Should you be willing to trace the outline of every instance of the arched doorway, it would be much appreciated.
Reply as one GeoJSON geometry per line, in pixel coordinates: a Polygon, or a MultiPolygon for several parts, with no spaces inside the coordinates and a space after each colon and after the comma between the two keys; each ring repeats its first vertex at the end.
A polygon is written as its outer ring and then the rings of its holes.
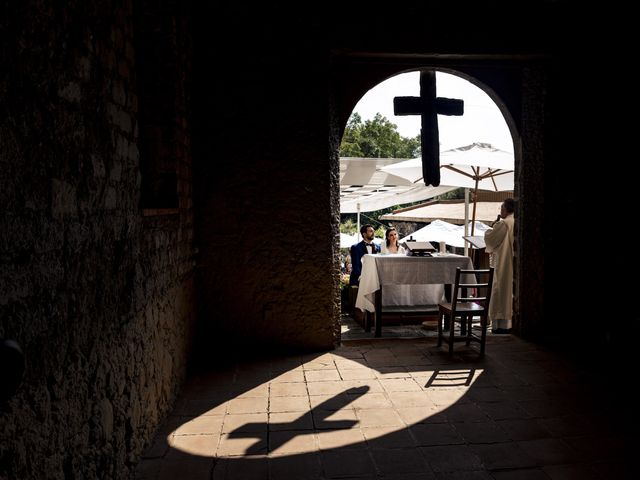
{"type": "MultiPolygon", "coordinates": [[[[357,221],[351,221],[356,227],[355,231],[345,231],[345,225],[341,223],[341,234],[350,233],[356,241],[360,240],[357,229],[360,224],[360,212],[368,212],[366,223],[377,222],[378,212],[393,205],[402,207],[401,199],[406,199],[406,203],[432,198],[443,191],[425,186],[413,179],[410,184],[403,186],[395,176],[380,176],[396,159],[379,157],[392,156],[398,151],[407,156],[406,143],[414,139],[420,140],[420,116],[406,117],[395,116],[393,104],[396,97],[419,96],[419,69],[411,72],[399,71],[374,86],[359,98],[352,97],[350,102],[353,107],[343,134],[340,153],[341,214],[357,212],[357,221]],[[397,147],[388,146],[393,135],[400,139],[397,147]],[[402,188],[408,192],[403,198],[402,188]]],[[[520,139],[516,123],[504,100],[487,84],[470,73],[452,68],[434,68],[428,70],[436,72],[438,97],[453,98],[464,96],[465,108],[464,115],[459,117],[438,116],[440,151],[480,142],[484,145],[505,148],[512,157],[511,188],[495,188],[496,192],[509,190],[506,195],[518,197],[513,185],[514,169],[518,168],[514,158],[520,158],[520,139]]],[[[345,272],[347,250],[341,245],[341,272],[345,272]]],[[[350,304],[351,316],[362,317],[350,304]]],[[[354,304],[355,295],[341,296],[354,304]]],[[[498,206],[504,195],[492,198],[498,206]]],[[[385,228],[379,222],[381,232],[385,228]]],[[[499,213],[499,206],[494,209],[499,213]]]]}

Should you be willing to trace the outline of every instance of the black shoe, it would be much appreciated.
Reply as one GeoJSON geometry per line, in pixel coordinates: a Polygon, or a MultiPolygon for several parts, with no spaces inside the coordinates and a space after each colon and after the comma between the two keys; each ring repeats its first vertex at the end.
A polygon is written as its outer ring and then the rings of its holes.
{"type": "Polygon", "coordinates": [[[492,329],[492,333],[495,334],[510,334],[512,330],[511,328],[507,329],[503,328],[495,328],[497,329],[492,329]]]}

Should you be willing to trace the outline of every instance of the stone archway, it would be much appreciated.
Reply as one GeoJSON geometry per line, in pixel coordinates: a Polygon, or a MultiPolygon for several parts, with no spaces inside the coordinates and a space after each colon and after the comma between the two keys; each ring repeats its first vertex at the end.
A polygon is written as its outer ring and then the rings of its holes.
{"type": "MultiPolygon", "coordinates": [[[[530,338],[539,337],[543,306],[543,293],[542,282],[524,289],[522,279],[533,276],[538,278],[542,276],[539,247],[542,243],[542,232],[533,225],[542,225],[543,205],[538,197],[532,194],[541,188],[542,176],[542,165],[539,152],[530,154],[523,150],[523,136],[534,138],[539,137],[541,132],[523,131],[524,119],[542,116],[542,93],[529,84],[537,84],[538,71],[521,58],[503,58],[489,62],[485,59],[468,58],[452,60],[439,57],[430,58],[405,56],[368,55],[364,57],[354,54],[336,55],[334,79],[341,78],[334,84],[332,132],[339,132],[339,136],[331,140],[330,145],[338,145],[344,126],[353,108],[364,93],[391,76],[411,70],[432,69],[456,75],[467,80],[482,89],[496,104],[505,118],[513,139],[516,170],[515,195],[518,202],[518,217],[516,231],[516,256],[514,278],[514,291],[516,299],[514,307],[514,332],[530,338]],[[522,219],[533,219],[535,223],[524,223],[522,219]],[[528,111],[523,111],[524,106],[528,107],[528,111]]],[[[338,151],[332,153],[333,165],[338,166],[338,151]]]]}

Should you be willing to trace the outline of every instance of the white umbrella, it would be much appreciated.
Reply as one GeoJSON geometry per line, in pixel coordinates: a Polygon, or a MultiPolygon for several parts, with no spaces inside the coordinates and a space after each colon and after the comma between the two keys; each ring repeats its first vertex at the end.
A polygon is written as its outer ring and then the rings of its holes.
{"type": "Polygon", "coordinates": [[[359,234],[347,235],[349,234],[340,233],[340,248],[349,248],[353,245],[359,242],[358,237],[359,239],[359,234]]]}
{"type": "MultiPolygon", "coordinates": [[[[448,245],[455,247],[463,248],[465,244],[463,237],[464,234],[464,225],[456,225],[440,220],[435,220],[428,225],[401,239],[400,242],[405,242],[410,236],[416,241],[421,241],[438,242],[443,241],[448,245]]],[[[475,222],[476,233],[482,236],[489,227],[480,222],[475,222]]]]}
{"type": "MultiPolygon", "coordinates": [[[[495,148],[488,143],[474,143],[473,144],[440,152],[441,185],[470,188],[475,190],[473,220],[475,222],[475,200],[478,190],[507,191],[514,189],[514,154],[495,148]]],[[[401,177],[416,183],[422,180],[422,160],[418,158],[382,167],[381,171],[401,177]]],[[[474,223],[472,223],[472,236],[474,228],[474,223]]]]}
{"type": "MultiPolygon", "coordinates": [[[[441,184],[455,187],[476,188],[484,190],[504,191],[513,189],[513,178],[514,157],[513,153],[508,152],[494,148],[489,144],[483,143],[475,143],[466,146],[440,152],[441,176],[441,184]]],[[[409,180],[413,183],[417,183],[422,180],[422,158],[417,158],[381,167],[381,171],[409,180]]]]}
{"type": "MultiPolygon", "coordinates": [[[[349,248],[353,245],[359,243],[362,239],[361,233],[356,233],[352,235],[345,234],[340,232],[340,248],[349,248]]],[[[384,242],[383,238],[374,237],[373,242],[380,245],[384,242]]]]}

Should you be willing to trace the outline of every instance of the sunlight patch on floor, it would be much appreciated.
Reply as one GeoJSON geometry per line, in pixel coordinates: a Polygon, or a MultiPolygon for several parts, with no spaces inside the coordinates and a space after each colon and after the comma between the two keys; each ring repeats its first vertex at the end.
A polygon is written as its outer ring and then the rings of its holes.
{"type": "Polygon", "coordinates": [[[421,345],[409,344],[399,352],[379,347],[341,348],[332,353],[303,357],[289,368],[278,368],[265,363],[262,368],[238,369],[233,373],[233,384],[220,383],[223,391],[193,389],[189,397],[182,400],[177,410],[176,427],[166,437],[168,444],[177,451],[201,457],[274,456],[315,452],[339,448],[348,448],[377,441],[418,424],[433,425],[446,422],[446,411],[453,406],[465,402],[464,395],[482,373],[482,369],[436,365],[421,345]]]}

